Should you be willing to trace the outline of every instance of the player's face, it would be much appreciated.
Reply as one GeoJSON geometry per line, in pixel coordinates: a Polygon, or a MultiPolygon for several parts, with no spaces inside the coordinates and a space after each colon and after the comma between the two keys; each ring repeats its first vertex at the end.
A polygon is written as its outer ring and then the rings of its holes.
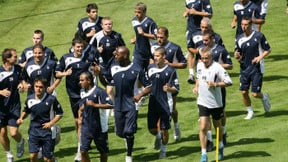
{"type": "Polygon", "coordinates": [[[16,51],[11,51],[12,56],[6,60],[10,63],[8,64],[15,65],[17,62],[17,55],[16,51]]]}
{"type": "Polygon", "coordinates": [[[204,64],[207,69],[212,63],[212,55],[208,55],[210,54],[207,52],[203,53],[202,52],[201,59],[201,60],[204,64]]]}
{"type": "Polygon", "coordinates": [[[109,33],[112,31],[112,27],[113,25],[112,20],[103,20],[101,25],[102,27],[104,32],[109,33]]]}
{"type": "Polygon", "coordinates": [[[168,41],[168,37],[166,36],[165,35],[163,32],[158,32],[157,35],[157,40],[160,46],[162,46],[166,45],[166,44],[168,41]]]}
{"type": "Polygon", "coordinates": [[[115,53],[115,59],[117,62],[121,62],[121,61],[125,60],[126,57],[125,56],[124,50],[123,52],[121,49],[117,49],[115,53]]]}
{"type": "Polygon", "coordinates": [[[74,47],[73,45],[74,53],[75,54],[78,56],[80,56],[82,54],[84,46],[82,43],[75,43],[74,47]]]}
{"type": "Polygon", "coordinates": [[[96,9],[91,9],[89,13],[88,12],[88,16],[91,20],[95,21],[97,18],[98,14],[98,10],[96,9]]]}
{"type": "Polygon", "coordinates": [[[244,18],[241,22],[241,27],[243,32],[246,33],[250,32],[251,30],[251,25],[249,20],[244,20],[244,18]]]}
{"type": "Polygon", "coordinates": [[[202,33],[203,33],[209,29],[210,27],[208,23],[206,22],[201,22],[200,27],[202,33]]]}
{"type": "Polygon", "coordinates": [[[85,75],[80,75],[79,82],[79,83],[81,87],[81,88],[86,89],[88,89],[90,84],[89,82],[90,81],[86,79],[85,75]]]}
{"type": "Polygon", "coordinates": [[[203,35],[202,39],[203,43],[205,46],[209,46],[209,47],[213,45],[213,41],[209,36],[208,34],[204,35],[203,35]]]}
{"type": "Polygon", "coordinates": [[[136,9],[134,10],[135,16],[139,21],[142,21],[144,19],[145,15],[145,14],[142,10],[136,9]]]}
{"type": "Polygon", "coordinates": [[[44,57],[43,50],[40,48],[34,48],[33,52],[33,56],[36,63],[41,63],[43,61],[44,57]]]}
{"type": "Polygon", "coordinates": [[[165,60],[165,55],[160,53],[159,51],[155,51],[154,54],[154,62],[158,65],[164,64],[165,60]]]}
{"type": "Polygon", "coordinates": [[[44,84],[40,81],[38,81],[34,83],[34,87],[35,95],[40,98],[42,97],[46,90],[44,84]]]}
{"type": "Polygon", "coordinates": [[[34,33],[32,38],[33,42],[34,45],[39,44],[41,44],[43,39],[42,38],[42,34],[36,34],[34,33]]]}

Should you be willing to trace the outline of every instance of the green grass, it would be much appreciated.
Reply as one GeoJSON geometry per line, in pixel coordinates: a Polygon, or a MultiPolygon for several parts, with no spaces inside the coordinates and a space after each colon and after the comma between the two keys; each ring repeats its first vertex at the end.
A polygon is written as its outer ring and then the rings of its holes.
{"type": "MultiPolygon", "coordinates": [[[[261,101],[252,98],[252,104],[256,112],[253,120],[247,121],[243,119],[246,113],[238,86],[239,65],[233,57],[234,69],[229,72],[232,78],[234,86],[227,88],[227,110],[228,118],[227,122],[228,138],[228,144],[224,152],[224,161],[235,162],[259,161],[280,162],[285,161],[288,157],[284,152],[288,149],[287,144],[287,130],[288,126],[287,117],[288,113],[287,106],[287,93],[288,89],[286,65],[288,57],[287,38],[288,38],[286,8],[282,1],[270,0],[266,24],[262,27],[262,31],[266,36],[272,48],[272,53],[265,60],[266,71],[264,76],[263,91],[270,93],[272,108],[270,113],[264,114],[261,101]]],[[[31,45],[32,32],[36,29],[42,29],[45,33],[45,45],[52,48],[59,58],[68,51],[73,36],[79,19],[86,16],[85,6],[92,1],[84,0],[59,0],[55,1],[49,0],[0,0],[0,37],[1,51],[7,47],[17,48],[19,56],[23,49],[31,45]]],[[[182,131],[182,138],[180,142],[174,142],[171,128],[167,154],[169,158],[158,160],[158,152],[153,150],[154,137],[148,133],[146,116],[147,108],[147,102],[140,110],[138,124],[139,128],[135,140],[135,148],[133,154],[134,161],[200,161],[200,146],[198,136],[198,116],[196,106],[196,96],[192,94],[192,86],[186,83],[188,69],[179,70],[181,88],[177,105],[179,113],[179,120],[182,131]]],[[[153,18],[159,26],[167,26],[170,31],[170,40],[180,45],[186,52],[186,42],[185,33],[186,21],[182,15],[184,8],[184,1],[158,0],[142,0],[148,7],[147,15],[153,18]]],[[[134,14],[134,6],[137,1],[129,0],[107,0],[103,1],[96,1],[99,7],[99,16],[110,16],[114,21],[114,29],[121,33],[131,51],[133,50],[133,45],[129,44],[129,40],[133,37],[134,33],[131,26],[131,20],[134,14]]],[[[65,88],[65,84],[63,81],[56,91],[65,112],[64,116],[59,123],[62,127],[62,142],[56,146],[55,152],[60,162],[68,162],[73,161],[77,145],[72,116],[65,88]]],[[[214,30],[222,36],[228,51],[232,52],[234,47],[234,37],[235,31],[230,28],[233,0],[211,0],[214,11],[212,20],[214,30]]],[[[109,140],[110,148],[109,161],[124,161],[126,151],[124,141],[116,136],[114,130],[113,118],[110,119],[109,140]]],[[[91,161],[99,161],[99,155],[94,146],[90,153],[91,161]]],[[[25,138],[27,138],[27,129],[29,122],[28,118],[20,129],[25,138]]],[[[22,158],[14,158],[19,162],[29,161],[28,148],[26,144],[26,152],[22,158]]],[[[0,162],[5,161],[5,153],[1,147],[0,152],[0,162]]],[[[210,161],[215,159],[215,152],[210,152],[208,156],[210,161]]],[[[15,142],[11,139],[11,148],[15,155],[15,142]]],[[[21,96],[24,102],[25,94],[21,96]]]]}

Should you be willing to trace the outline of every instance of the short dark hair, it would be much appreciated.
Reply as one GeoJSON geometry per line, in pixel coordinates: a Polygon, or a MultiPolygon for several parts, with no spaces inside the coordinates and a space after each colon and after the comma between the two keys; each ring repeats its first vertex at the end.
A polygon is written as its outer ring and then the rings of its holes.
{"type": "Polygon", "coordinates": [[[169,33],[168,28],[164,27],[160,27],[157,29],[159,30],[157,31],[162,33],[163,32],[165,36],[169,37],[169,33]]]}
{"type": "Polygon", "coordinates": [[[44,39],[44,32],[42,30],[38,29],[36,29],[35,31],[34,29],[34,34],[41,34],[41,37],[43,41],[44,39]]]}
{"type": "Polygon", "coordinates": [[[44,86],[45,87],[49,86],[48,85],[48,83],[47,79],[39,76],[40,77],[36,77],[34,80],[33,84],[34,86],[36,82],[41,82],[44,86]]]}
{"type": "Polygon", "coordinates": [[[159,52],[162,56],[165,55],[166,55],[166,51],[164,47],[159,47],[155,49],[154,54],[156,51],[159,52]]]}
{"type": "Polygon", "coordinates": [[[248,20],[249,21],[249,25],[253,24],[252,23],[252,18],[248,17],[249,16],[245,16],[241,19],[244,20],[248,20]]]}
{"type": "Polygon", "coordinates": [[[83,44],[84,44],[84,41],[81,39],[76,38],[72,40],[72,45],[73,47],[76,43],[83,44]]]}
{"type": "Polygon", "coordinates": [[[145,13],[146,13],[147,7],[143,2],[139,2],[135,5],[135,9],[143,11],[145,13]]]}
{"type": "Polygon", "coordinates": [[[85,76],[85,80],[86,79],[90,81],[90,85],[93,86],[94,86],[94,78],[92,73],[88,71],[85,71],[80,74],[85,76]]]}
{"type": "Polygon", "coordinates": [[[2,53],[2,61],[3,63],[7,62],[7,59],[12,57],[12,51],[15,51],[16,53],[16,49],[12,48],[5,48],[2,53]]]}
{"type": "Polygon", "coordinates": [[[98,10],[98,7],[96,3],[91,3],[87,5],[86,10],[87,13],[90,13],[91,10],[94,9],[98,10]]]}
{"type": "Polygon", "coordinates": [[[37,44],[33,46],[32,50],[34,51],[34,49],[38,48],[42,49],[43,53],[44,51],[44,46],[40,44],[37,44]]]}
{"type": "Polygon", "coordinates": [[[214,38],[215,36],[215,31],[214,33],[213,29],[207,29],[209,30],[205,30],[202,35],[205,36],[203,35],[208,35],[210,39],[214,38]]]}

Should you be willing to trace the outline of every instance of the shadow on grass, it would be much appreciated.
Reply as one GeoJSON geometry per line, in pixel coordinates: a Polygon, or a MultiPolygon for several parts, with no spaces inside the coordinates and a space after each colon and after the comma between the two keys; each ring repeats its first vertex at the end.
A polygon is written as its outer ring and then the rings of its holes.
{"type": "Polygon", "coordinates": [[[60,150],[55,152],[55,157],[60,158],[68,157],[69,156],[76,155],[77,147],[67,147],[65,148],[60,148],[58,149],[60,150]]]}
{"type": "MultiPolygon", "coordinates": [[[[225,161],[231,159],[235,159],[233,160],[241,158],[256,157],[265,157],[270,156],[272,155],[264,151],[238,151],[231,154],[225,155],[224,154],[224,159],[220,161],[225,161]]],[[[215,161],[216,160],[212,161],[215,162],[215,161]]]]}
{"type": "Polygon", "coordinates": [[[267,60],[278,61],[287,60],[288,58],[288,54],[287,53],[285,54],[273,54],[269,55],[266,59],[265,57],[265,61],[267,58],[267,60]]]}
{"type": "MultiPolygon", "coordinates": [[[[177,96],[177,97],[176,101],[179,102],[192,102],[196,101],[196,98],[192,96],[190,97],[177,96]]],[[[192,88],[188,90],[191,90],[191,94],[192,92],[192,88]]]]}
{"type": "Polygon", "coordinates": [[[235,145],[237,146],[242,145],[258,143],[267,143],[274,142],[274,140],[270,138],[243,138],[238,141],[232,142],[232,141],[228,143],[227,142],[227,147],[235,146],[235,145]]]}
{"type": "Polygon", "coordinates": [[[177,144],[177,145],[181,143],[195,141],[199,141],[199,135],[197,134],[191,134],[191,135],[187,137],[183,137],[183,135],[180,140],[181,141],[176,141],[174,140],[170,142],[169,140],[169,145],[173,145],[177,144]]]}
{"type": "MultiPolygon", "coordinates": [[[[239,116],[243,115],[243,119],[244,117],[247,113],[247,111],[244,111],[246,109],[243,108],[243,111],[234,111],[229,111],[229,107],[227,112],[227,108],[226,110],[226,114],[228,118],[231,117],[239,116]]],[[[254,111],[254,114],[258,113],[260,111],[254,111]]]]}
{"type": "Polygon", "coordinates": [[[288,79],[288,76],[280,75],[273,75],[265,76],[265,73],[263,79],[265,81],[273,81],[281,79],[288,79]]]}
{"type": "Polygon", "coordinates": [[[283,110],[279,111],[273,111],[259,115],[258,114],[259,117],[263,116],[268,118],[278,116],[284,116],[282,115],[287,116],[288,114],[288,109],[287,111],[283,110]]]}
{"type": "Polygon", "coordinates": [[[61,127],[61,133],[67,133],[73,131],[75,131],[75,127],[73,126],[68,126],[64,127],[61,127]]]}

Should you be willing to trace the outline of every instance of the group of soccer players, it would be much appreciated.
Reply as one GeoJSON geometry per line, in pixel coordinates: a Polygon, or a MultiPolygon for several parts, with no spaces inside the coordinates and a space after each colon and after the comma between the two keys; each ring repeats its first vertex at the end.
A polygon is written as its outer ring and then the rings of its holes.
{"type": "MultiPolygon", "coordinates": [[[[108,160],[108,119],[112,108],[115,120],[115,129],[117,136],[125,139],[127,154],[125,158],[126,162],[133,162],[132,154],[134,142],[134,135],[137,130],[137,124],[138,110],[148,94],[149,98],[147,120],[149,132],[155,136],[154,149],[160,150],[159,158],[165,158],[169,136],[170,121],[172,117],[174,125],[174,140],[180,140],[181,135],[176,106],[177,95],[179,91],[179,81],[176,69],[183,69],[189,66],[189,74],[188,83],[195,84],[193,92],[199,94],[197,101],[199,112],[201,152],[201,162],[207,162],[207,151],[213,151],[211,123],[220,128],[219,149],[219,161],[224,158],[223,152],[226,141],[225,87],[233,84],[226,70],[232,69],[233,64],[220,35],[213,31],[210,19],[214,16],[210,0],[186,0],[186,5],[183,16],[187,18],[187,30],[186,34],[188,55],[186,60],[179,45],[169,41],[169,29],[163,26],[158,27],[155,21],[146,15],[147,7],[144,3],[138,2],[134,7],[135,16],[132,20],[132,26],[136,34],[129,42],[135,44],[132,62],[130,58],[130,52],[120,34],[112,29],[114,23],[110,17],[102,17],[98,15],[98,7],[95,3],[87,4],[86,11],[88,16],[80,20],[70,50],[58,60],[51,49],[43,45],[44,33],[40,30],[35,30],[33,34],[33,46],[26,48],[21,55],[18,62],[16,50],[12,48],[5,49],[2,53],[2,65],[0,69],[0,116],[1,142],[6,152],[8,161],[13,161],[13,156],[10,150],[10,143],[6,126],[10,126],[10,134],[17,142],[17,157],[21,157],[24,152],[24,145],[25,141],[17,128],[30,113],[29,139],[28,143],[31,161],[38,161],[39,153],[43,154],[44,161],[57,161],[54,156],[55,138],[55,125],[63,115],[63,111],[56,97],[55,90],[63,77],[66,77],[66,86],[78,138],[78,146],[75,161],[90,161],[88,152],[93,139],[100,154],[100,160],[104,162],[108,160]],[[20,102],[19,91],[28,91],[24,109],[20,116],[20,102]],[[99,88],[98,79],[102,85],[105,89],[99,88]],[[209,120],[211,114],[213,122],[209,120]]],[[[265,111],[269,111],[271,107],[267,93],[261,93],[263,73],[263,58],[267,56],[271,50],[264,35],[259,32],[264,21],[267,11],[268,0],[240,0],[234,3],[234,14],[231,24],[232,29],[237,26],[236,39],[236,45],[234,56],[240,63],[240,88],[248,113],[245,119],[252,119],[254,115],[248,91],[251,83],[252,96],[262,99],[265,111]]]]}

